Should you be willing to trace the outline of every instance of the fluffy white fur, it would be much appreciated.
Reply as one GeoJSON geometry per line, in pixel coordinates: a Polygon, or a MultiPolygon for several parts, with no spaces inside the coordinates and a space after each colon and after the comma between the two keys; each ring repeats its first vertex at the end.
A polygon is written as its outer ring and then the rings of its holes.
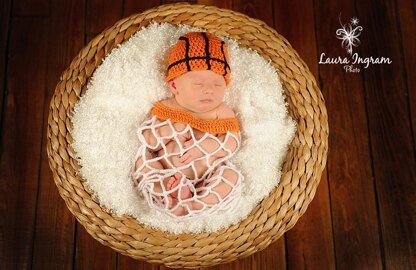
{"type": "Polygon", "coordinates": [[[242,146],[231,161],[238,166],[245,177],[243,185],[243,203],[240,210],[232,213],[220,212],[204,218],[199,218],[184,222],[168,217],[148,207],[146,203],[138,199],[130,180],[134,163],[134,156],[139,146],[135,130],[143,120],[155,101],[171,96],[164,81],[165,72],[169,50],[179,37],[189,31],[202,30],[182,25],[178,27],[168,24],[152,24],[137,32],[127,41],[113,50],[96,70],[88,84],[86,94],[80,98],[74,109],[73,121],[73,147],[77,154],[77,160],[82,167],[80,173],[102,204],[118,215],[128,214],[136,218],[143,224],[175,233],[189,233],[212,232],[236,223],[247,216],[258,203],[269,194],[278,183],[281,175],[281,166],[288,147],[295,133],[295,123],[288,115],[278,75],[272,65],[254,51],[239,47],[237,42],[224,38],[229,47],[232,75],[232,80],[224,101],[233,108],[240,121],[242,132],[242,146]]]}

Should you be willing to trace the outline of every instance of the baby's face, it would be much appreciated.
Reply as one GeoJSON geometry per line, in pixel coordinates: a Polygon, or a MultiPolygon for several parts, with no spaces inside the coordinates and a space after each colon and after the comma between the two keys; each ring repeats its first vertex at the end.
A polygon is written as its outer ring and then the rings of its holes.
{"type": "Polygon", "coordinates": [[[199,113],[211,111],[220,105],[223,101],[226,88],[226,83],[224,77],[209,70],[204,70],[202,71],[190,71],[170,81],[169,84],[170,89],[175,96],[175,98],[178,104],[187,109],[199,113]]]}

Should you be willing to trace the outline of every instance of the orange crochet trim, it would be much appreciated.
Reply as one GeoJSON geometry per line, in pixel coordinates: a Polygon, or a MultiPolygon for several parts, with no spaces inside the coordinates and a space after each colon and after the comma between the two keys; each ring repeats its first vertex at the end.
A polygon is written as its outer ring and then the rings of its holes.
{"type": "Polygon", "coordinates": [[[213,119],[200,119],[196,117],[190,113],[181,109],[173,108],[167,106],[160,101],[157,101],[151,110],[151,113],[160,119],[165,120],[169,119],[174,122],[178,122],[188,124],[192,127],[204,132],[208,132],[213,134],[226,133],[230,131],[238,132],[240,130],[239,123],[237,118],[213,119]]]}

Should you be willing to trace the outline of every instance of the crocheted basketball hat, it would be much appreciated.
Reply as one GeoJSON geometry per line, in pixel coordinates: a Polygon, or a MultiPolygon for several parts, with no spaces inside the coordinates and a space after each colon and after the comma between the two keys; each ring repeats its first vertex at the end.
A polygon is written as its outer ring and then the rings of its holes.
{"type": "Polygon", "coordinates": [[[169,59],[168,73],[165,81],[169,81],[189,71],[202,70],[210,70],[224,77],[226,84],[228,85],[230,81],[230,73],[228,49],[224,41],[221,40],[213,34],[206,32],[190,32],[182,36],[181,36],[175,45],[169,59]]]}

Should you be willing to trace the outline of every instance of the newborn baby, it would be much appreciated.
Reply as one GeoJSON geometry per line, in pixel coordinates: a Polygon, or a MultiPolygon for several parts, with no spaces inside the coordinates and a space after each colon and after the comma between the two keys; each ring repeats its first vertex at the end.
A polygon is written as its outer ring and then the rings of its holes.
{"type": "Polygon", "coordinates": [[[195,215],[229,207],[236,204],[241,189],[242,175],[229,160],[240,148],[241,137],[239,123],[232,109],[222,102],[230,79],[230,71],[227,45],[215,36],[206,32],[191,32],[179,38],[169,58],[168,75],[166,80],[174,97],[157,101],[152,108],[150,115],[136,131],[141,145],[136,155],[133,178],[134,184],[150,205],[175,216],[191,217],[195,215]]]}

